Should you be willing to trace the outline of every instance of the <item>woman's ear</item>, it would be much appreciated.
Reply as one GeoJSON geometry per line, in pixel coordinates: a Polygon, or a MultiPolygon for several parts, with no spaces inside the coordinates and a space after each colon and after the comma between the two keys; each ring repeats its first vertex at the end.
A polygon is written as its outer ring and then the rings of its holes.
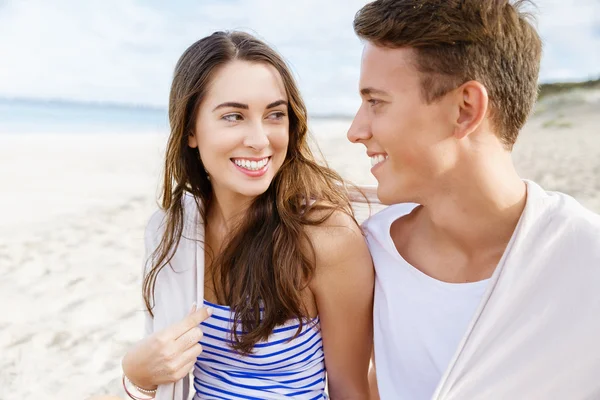
{"type": "Polygon", "coordinates": [[[191,131],[188,136],[188,143],[189,147],[193,148],[197,148],[198,146],[197,139],[194,131],[191,131]]]}

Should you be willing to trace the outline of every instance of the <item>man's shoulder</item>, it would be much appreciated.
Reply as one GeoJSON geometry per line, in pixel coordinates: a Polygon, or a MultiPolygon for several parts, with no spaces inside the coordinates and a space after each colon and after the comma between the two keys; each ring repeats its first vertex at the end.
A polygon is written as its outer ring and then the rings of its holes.
{"type": "Polygon", "coordinates": [[[568,227],[569,231],[575,231],[595,236],[596,239],[600,240],[600,215],[587,208],[571,196],[564,193],[553,191],[545,191],[542,200],[545,205],[544,218],[550,225],[563,226],[568,227]]]}
{"type": "MultiPolygon", "coordinates": [[[[559,251],[565,247],[573,249],[583,257],[598,258],[600,266],[600,216],[587,208],[571,196],[560,192],[546,191],[536,185],[534,194],[538,203],[534,206],[537,208],[534,223],[533,232],[547,239],[547,244],[552,243],[555,250],[559,251]]],[[[534,187],[530,183],[528,188],[534,187]]]]}
{"type": "Polygon", "coordinates": [[[378,236],[382,234],[385,235],[389,234],[390,225],[397,219],[410,213],[418,204],[413,203],[400,203],[387,206],[387,207],[371,216],[362,223],[362,228],[368,236],[371,235],[378,236]]]}

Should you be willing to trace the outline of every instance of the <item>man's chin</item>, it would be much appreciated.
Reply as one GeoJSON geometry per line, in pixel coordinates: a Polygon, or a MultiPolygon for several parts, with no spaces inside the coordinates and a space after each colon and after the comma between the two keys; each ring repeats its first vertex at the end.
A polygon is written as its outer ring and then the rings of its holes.
{"type": "Polygon", "coordinates": [[[390,185],[382,184],[380,181],[377,188],[377,196],[382,204],[386,205],[390,205],[402,203],[411,202],[407,195],[407,191],[400,187],[396,185],[390,185]]]}

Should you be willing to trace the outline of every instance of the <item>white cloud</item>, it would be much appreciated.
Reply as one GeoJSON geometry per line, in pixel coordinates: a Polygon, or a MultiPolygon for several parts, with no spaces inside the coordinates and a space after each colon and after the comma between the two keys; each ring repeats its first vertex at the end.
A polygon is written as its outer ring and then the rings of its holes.
{"type": "Polygon", "coordinates": [[[545,0],[539,2],[539,28],[544,44],[544,53],[541,74],[541,79],[550,81],[563,80],[577,80],[600,77],[600,0],[545,0]]]}
{"type": "MultiPolygon", "coordinates": [[[[182,51],[194,41],[216,30],[241,29],[252,31],[277,48],[292,65],[310,109],[315,113],[338,112],[352,112],[358,103],[356,92],[361,46],[352,29],[352,17],[366,0],[311,0],[291,2],[268,0],[215,0],[162,2],[155,0],[54,0],[14,0],[0,3],[0,96],[59,98],[89,101],[104,101],[166,105],[173,67],[182,51]]],[[[539,28],[546,45],[542,67],[542,79],[583,79],[600,74],[600,2],[596,0],[539,0],[539,28]]]]}
{"type": "Polygon", "coordinates": [[[151,28],[155,26],[164,29],[164,22],[159,14],[150,9],[138,6],[135,2],[115,0],[83,2],[71,1],[60,1],[50,2],[36,0],[30,1],[10,2],[0,13],[0,52],[3,56],[0,72],[0,87],[3,95],[35,97],[56,97],[83,100],[108,100],[142,102],[146,99],[155,96],[152,75],[165,73],[148,56],[152,56],[154,44],[160,44],[161,36],[155,36],[151,28]],[[143,49],[150,49],[149,54],[143,55],[143,49]]]}

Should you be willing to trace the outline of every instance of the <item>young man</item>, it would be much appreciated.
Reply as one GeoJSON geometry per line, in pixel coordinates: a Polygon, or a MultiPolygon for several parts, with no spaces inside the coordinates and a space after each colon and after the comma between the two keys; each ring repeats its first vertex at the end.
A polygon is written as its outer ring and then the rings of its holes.
{"type": "Polygon", "coordinates": [[[377,274],[374,312],[376,376],[381,399],[600,399],[600,218],[564,194],[544,191],[541,187],[518,176],[511,159],[511,149],[536,100],[542,41],[522,10],[523,0],[514,5],[505,0],[378,0],[363,6],[354,19],[355,32],[365,41],[359,87],[363,102],[347,135],[352,142],[364,144],[371,160],[381,202],[392,205],[364,223],[377,274]]]}

